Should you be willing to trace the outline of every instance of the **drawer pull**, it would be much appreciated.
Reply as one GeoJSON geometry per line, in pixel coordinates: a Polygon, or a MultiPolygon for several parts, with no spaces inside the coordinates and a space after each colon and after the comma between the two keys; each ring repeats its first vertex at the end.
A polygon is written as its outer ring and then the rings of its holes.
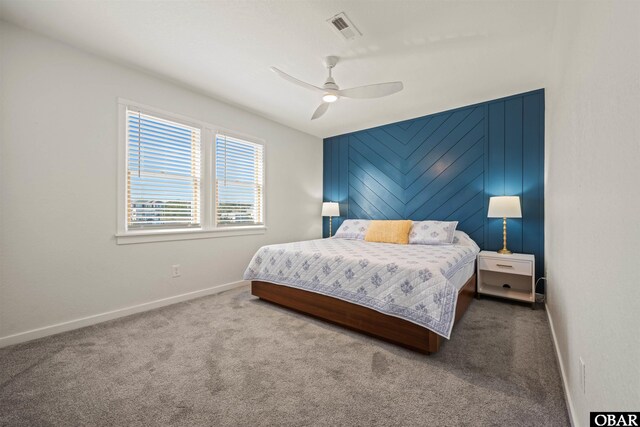
{"type": "Polygon", "coordinates": [[[500,264],[496,264],[496,266],[506,268],[513,268],[513,266],[512,265],[500,264]]]}

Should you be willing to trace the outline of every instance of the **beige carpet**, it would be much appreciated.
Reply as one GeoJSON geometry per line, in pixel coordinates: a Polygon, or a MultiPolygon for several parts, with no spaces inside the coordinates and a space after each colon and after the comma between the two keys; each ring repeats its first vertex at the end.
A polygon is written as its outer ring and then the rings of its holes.
{"type": "Polygon", "coordinates": [[[427,357],[263,302],[251,296],[247,287],[0,350],[0,426],[95,425],[144,426],[157,425],[220,425],[237,426],[276,425],[371,426],[375,425],[500,426],[563,426],[569,423],[545,311],[506,302],[483,299],[474,302],[439,353],[427,357]]]}

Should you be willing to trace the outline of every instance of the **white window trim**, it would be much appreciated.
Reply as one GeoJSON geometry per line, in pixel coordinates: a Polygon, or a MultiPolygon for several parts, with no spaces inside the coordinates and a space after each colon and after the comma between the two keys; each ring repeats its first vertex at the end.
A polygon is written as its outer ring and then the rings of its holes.
{"type": "Polygon", "coordinates": [[[164,110],[125,99],[118,98],[118,134],[117,201],[116,205],[117,213],[117,230],[115,236],[117,244],[129,244],[238,236],[262,234],[266,233],[267,227],[267,202],[266,191],[263,191],[263,225],[227,226],[217,226],[215,222],[214,204],[215,200],[215,136],[220,133],[246,140],[263,146],[263,188],[266,188],[266,144],[262,139],[164,110]],[[127,157],[126,112],[127,108],[135,108],[144,113],[153,115],[169,120],[177,121],[200,129],[201,133],[201,206],[201,227],[184,229],[170,229],[128,230],[126,213],[127,199],[126,183],[127,157]]]}

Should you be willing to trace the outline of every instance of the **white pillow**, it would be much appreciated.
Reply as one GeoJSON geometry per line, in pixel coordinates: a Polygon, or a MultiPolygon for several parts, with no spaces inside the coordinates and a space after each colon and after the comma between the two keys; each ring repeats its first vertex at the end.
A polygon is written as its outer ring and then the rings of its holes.
{"type": "Polygon", "coordinates": [[[336,232],[334,236],[336,238],[348,239],[361,240],[363,241],[370,224],[370,220],[356,219],[345,219],[342,223],[336,232]]]}
{"type": "Polygon", "coordinates": [[[453,243],[454,233],[458,223],[458,221],[414,221],[409,236],[409,244],[415,244],[436,245],[449,244],[453,243]]]}
{"type": "Polygon", "coordinates": [[[456,230],[454,234],[453,244],[457,245],[470,247],[473,248],[476,253],[481,251],[479,247],[474,240],[469,237],[464,231],[456,230]]]}

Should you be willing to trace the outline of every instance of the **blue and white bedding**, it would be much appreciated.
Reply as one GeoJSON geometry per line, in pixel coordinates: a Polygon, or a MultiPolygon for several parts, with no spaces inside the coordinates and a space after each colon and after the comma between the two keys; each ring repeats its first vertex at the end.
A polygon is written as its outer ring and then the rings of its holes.
{"type": "Polygon", "coordinates": [[[301,289],[326,295],[370,308],[380,312],[407,320],[429,329],[446,338],[450,337],[454,321],[458,290],[452,279],[456,273],[474,261],[480,248],[464,233],[456,232],[456,238],[452,245],[401,245],[332,238],[264,246],[255,254],[244,274],[244,280],[259,280],[301,289]]]}

